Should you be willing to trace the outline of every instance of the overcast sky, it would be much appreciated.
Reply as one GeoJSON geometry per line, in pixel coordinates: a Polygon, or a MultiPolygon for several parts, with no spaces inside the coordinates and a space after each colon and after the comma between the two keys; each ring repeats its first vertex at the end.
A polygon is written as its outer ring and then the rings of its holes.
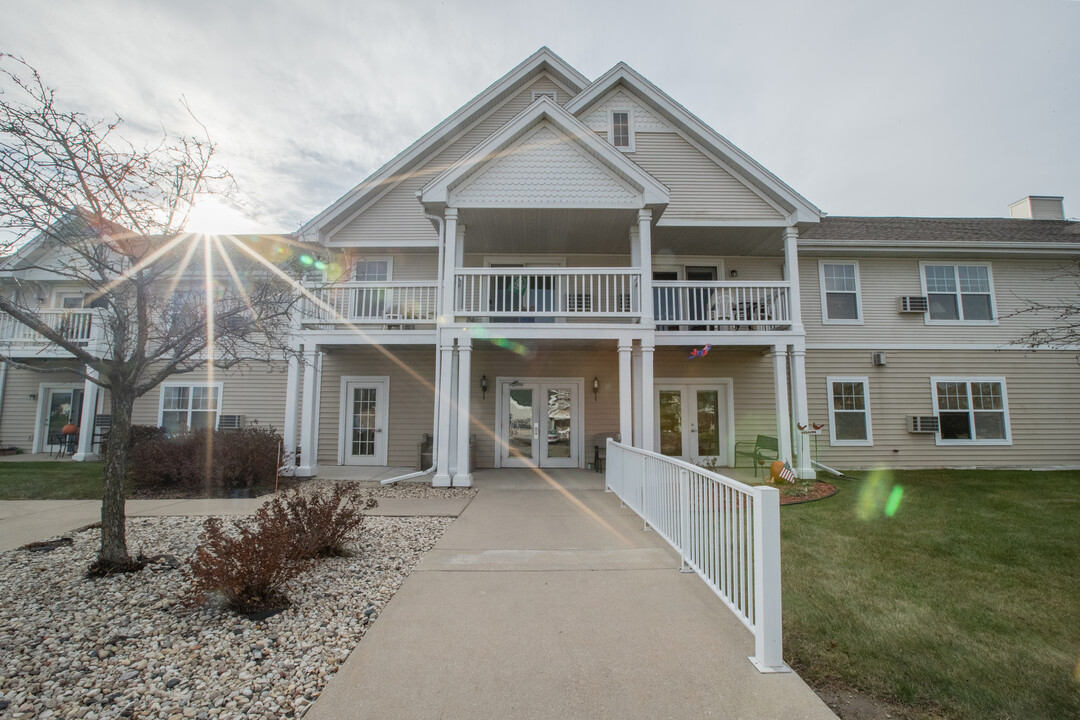
{"type": "Polygon", "coordinates": [[[782,0],[623,2],[410,1],[386,2],[221,2],[23,2],[0,0],[0,50],[22,55],[58,90],[61,103],[96,116],[122,115],[132,133],[157,127],[191,130],[178,99],[183,95],[210,132],[238,184],[239,208],[204,207],[196,230],[223,232],[292,231],[544,44],[592,80],[622,59],[822,209],[831,215],[1006,216],[1008,203],[1030,194],[1064,195],[1066,216],[1080,216],[1080,3],[1076,0],[906,0],[902,2],[782,0]]]}

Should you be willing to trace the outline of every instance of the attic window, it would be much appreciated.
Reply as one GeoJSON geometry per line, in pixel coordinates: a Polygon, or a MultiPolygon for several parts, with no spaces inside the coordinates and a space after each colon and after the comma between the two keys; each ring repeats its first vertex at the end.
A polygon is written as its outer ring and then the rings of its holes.
{"type": "Polygon", "coordinates": [[[614,110],[610,112],[609,139],[613,146],[625,151],[634,151],[634,146],[630,112],[626,110],[614,110]]]}
{"type": "Polygon", "coordinates": [[[541,97],[550,97],[556,104],[558,100],[557,95],[557,90],[544,90],[540,91],[532,91],[532,100],[534,101],[541,97]]]}

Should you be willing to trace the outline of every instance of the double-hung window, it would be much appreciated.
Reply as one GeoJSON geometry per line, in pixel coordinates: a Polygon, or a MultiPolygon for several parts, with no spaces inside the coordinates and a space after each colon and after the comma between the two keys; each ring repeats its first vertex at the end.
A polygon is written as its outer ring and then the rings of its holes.
{"type": "Polygon", "coordinates": [[[166,383],[162,388],[159,416],[159,425],[165,427],[170,434],[187,430],[210,429],[217,428],[222,390],[222,383],[166,383]]]}
{"type": "Polygon", "coordinates": [[[873,444],[870,411],[868,377],[827,377],[827,389],[829,397],[830,431],[830,444],[834,446],[854,445],[869,446],[873,444]]]}
{"type": "Polygon", "coordinates": [[[857,324],[862,322],[862,310],[859,292],[859,270],[857,262],[842,262],[822,261],[818,264],[821,288],[822,316],[823,323],[840,323],[857,324]]]}
{"type": "Polygon", "coordinates": [[[939,420],[938,444],[1011,444],[1005,379],[1001,377],[932,377],[931,381],[936,413],[939,420]]]}
{"type": "Polygon", "coordinates": [[[990,323],[995,321],[991,270],[988,264],[963,265],[923,263],[922,267],[923,283],[929,306],[928,317],[930,321],[990,323]]]}

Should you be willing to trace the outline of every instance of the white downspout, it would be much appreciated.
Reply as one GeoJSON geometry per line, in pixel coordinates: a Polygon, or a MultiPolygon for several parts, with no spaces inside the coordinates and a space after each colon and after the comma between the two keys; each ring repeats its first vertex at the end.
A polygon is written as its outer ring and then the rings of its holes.
{"type": "Polygon", "coordinates": [[[8,370],[8,362],[0,362],[0,417],[2,417],[3,404],[6,386],[6,378],[8,370]]]}
{"type": "MultiPolygon", "coordinates": [[[[441,375],[441,355],[439,343],[435,342],[435,351],[434,407],[433,412],[432,452],[432,465],[427,469],[382,480],[381,484],[385,485],[422,476],[434,472],[437,466],[438,440],[438,424],[440,401],[439,391],[441,375]]],[[[438,244],[437,275],[441,277],[442,273],[445,241],[445,228],[444,219],[437,215],[430,214],[424,211],[424,216],[428,219],[437,223],[439,239],[438,244]]],[[[438,325],[442,317],[444,309],[440,307],[443,294],[440,287],[437,297],[436,328],[438,334],[438,325]]],[[[447,278],[442,278],[445,283],[447,278]]]]}

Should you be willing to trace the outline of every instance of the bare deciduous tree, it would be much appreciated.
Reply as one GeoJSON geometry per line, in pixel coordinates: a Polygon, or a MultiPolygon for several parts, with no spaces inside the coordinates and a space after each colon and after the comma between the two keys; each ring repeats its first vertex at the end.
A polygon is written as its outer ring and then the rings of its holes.
{"type": "Polygon", "coordinates": [[[1020,338],[1016,342],[1034,350],[1080,345],[1080,258],[1075,258],[1069,263],[1056,270],[1047,280],[1055,285],[1071,284],[1074,289],[1052,300],[1041,300],[1023,299],[1025,306],[1011,315],[1031,317],[1031,322],[1039,325],[1020,338]]]}
{"type": "Polygon", "coordinates": [[[142,147],[119,136],[122,120],[100,121],[57,107],[55,93],[24,60],[0,53],[0,226],[8,235],[0,309],[63,353],[64,360],[47,363],[29,362],[8,352],[0,357],[13,365],[45,372],[69,372],[90,380],[110,392],[111,432],[105,448],[101,546],[97,565],[104,571],[133,567],[126,548],[124,491],[133,403],[169,376],[211,366],[222,368],[281,358],[286,351],[300,262],[289,241],[279,237],[195,236],[182,232],[193,203],[200,194],[228,191],[232,177],[214,163],[216,146],[206,137],[164,135],[156,144],[142,147]],[[95,323],[100,343],[88,343],[84,326],[77,333],[61,314],[44,312],[35,283],[66,283],[85,289],[90,323],[95,323]]]}

